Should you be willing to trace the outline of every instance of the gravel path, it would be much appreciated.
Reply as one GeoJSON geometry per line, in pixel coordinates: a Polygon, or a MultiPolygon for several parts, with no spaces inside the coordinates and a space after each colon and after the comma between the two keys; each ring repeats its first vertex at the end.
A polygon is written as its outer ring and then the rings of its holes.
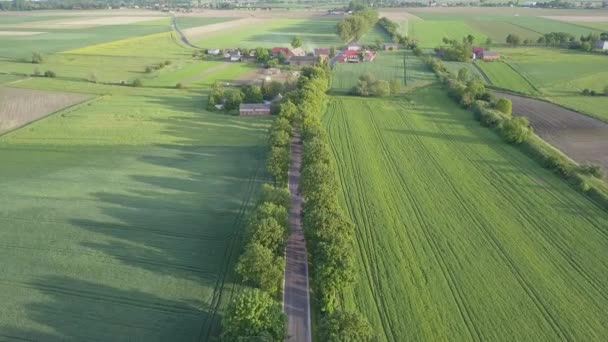
{"type": "Polygon", "coordinates": [[[289,216],[290,230],[286,248],[286,257],[285,280],[283,302],[283,309],[288,319],[288,341],[311,342],[311,328],[308,274],[308,267],[306,245],[301,223],[301,213],[303,200],[299,192],[299,187],[302,153],[302,143],[299,128],[294,128],[293,136],[291,140],[289,171],[288,175],[291,200],[289,216]]]}

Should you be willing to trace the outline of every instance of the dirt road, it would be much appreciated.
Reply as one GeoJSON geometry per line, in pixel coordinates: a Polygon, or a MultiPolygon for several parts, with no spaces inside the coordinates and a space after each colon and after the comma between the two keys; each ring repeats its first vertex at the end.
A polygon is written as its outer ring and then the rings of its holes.
{"type": "Polygon", "coordinates": [[[301,224],[302,198],[299,192],[299,186],[302,155],[302,143],[299,128],[294,128],[294,133],[291,140],[289,170],[288,176],[291,199],[289,216],[290,230],[286,248],[285,282],[283,300],[283,308],[288,320],[288,341],[301,342],[311,342],[311,336],[310,304],[309,295],[308,270],[306,244],[301,224]]]}
{"type": "Polygon", "coordinates": [[[561,106],[538,100],[497,91],[497,95],[511,99],[513,103],[513,113],[527,117],[535,131],[539,136],[559,149],[579,163],[593,163],[601,166],[604,170],[608,172],[608,123],[600,120],[568,109],[561,106]]]}

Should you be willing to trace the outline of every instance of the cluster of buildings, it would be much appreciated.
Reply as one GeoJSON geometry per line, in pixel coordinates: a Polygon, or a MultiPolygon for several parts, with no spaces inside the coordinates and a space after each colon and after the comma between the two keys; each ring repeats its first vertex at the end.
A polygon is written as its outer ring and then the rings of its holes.
{"type": "Polygon", "coordinates": [[[486,50],[482,47],[473,47],[472,50],[472,54],[471,56],[472,60],[479,60],[490,61],[499,60],[500,58],[500,54],[498,53],[499,52],[486,50]]]}
{"type": "Polygon", "coordinates": [[[339,53],[336,58],[336,62],[343,63],[351,63],[368,62],[372,62],[376,58],[377,54],[375,51],[364,49],[363,46],[356,44],[349,44],[346,49],[339,53]]]}

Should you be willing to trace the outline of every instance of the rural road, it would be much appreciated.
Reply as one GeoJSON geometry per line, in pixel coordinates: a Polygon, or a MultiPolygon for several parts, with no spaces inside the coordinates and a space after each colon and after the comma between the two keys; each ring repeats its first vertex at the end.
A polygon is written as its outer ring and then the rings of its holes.
{"type": "Polygon", "coordinates": [[[178,33],[182,42],[187,45],[193,48],[200,49],[200,48],[190,43],[190,42],[177,25],[177,21],[175,15],[172,15],[172,26],[174,30],[178,33]]]}
{"type": "Polygon", "coordinates": [[[599,165],[608,172],[608,123],[584,114],[579,113],[558,105],[543,101],[509,93],[494,92],[498,95],[510,99],[513,104],[513,113],[519,115],[527,117],[535,131],[540,137],[562,151],[571,158],[580,163],[591,163],[599,165]]]}
{"type": "Polygon", "coordinates": [[[286,265],[284,279],[283,309],[288,318],[288,341],[301,342],[311,342],[311,328],[307,254],[306,245],[301,220],[303,198],[299,193],[299,188],[302,154],[302,142],[299,128],[294,128],[293,135],[290,145],[290,156],[288,176],[288,185],[290,193],[290,205],[289,218],[290,230],[286,248],[286,265]]]}

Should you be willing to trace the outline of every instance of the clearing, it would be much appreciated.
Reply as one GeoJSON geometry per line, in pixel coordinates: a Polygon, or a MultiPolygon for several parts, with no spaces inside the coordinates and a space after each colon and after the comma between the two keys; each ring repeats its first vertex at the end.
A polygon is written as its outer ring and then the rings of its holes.
{"type": "Polygon", "coordinates": [[[439,87],[431,86],[416,91],[409,96],[391,99],[366,99],[350,97],[334,97],[324,118],[338,168],[342,192],[342,203],[357,227],[357,279],[353,289],[344,295],[346,306],[365,314],[383,341],[490,340],[495,341],[530,340],[599,340],[608,335],[604,309],[608,304],[608,214],[549,171],[544,169],[516,148],[504,143],[497,134],[474,121],[470,112],[459,109],[439,87]]]}
{"type": "Polygon", "coordinates": [[[67,107],[91,98],[93,96],[86,94],[48,91],[18,89],[14,88],[0,87],[0,134],[24,125],[67,107]]]}

